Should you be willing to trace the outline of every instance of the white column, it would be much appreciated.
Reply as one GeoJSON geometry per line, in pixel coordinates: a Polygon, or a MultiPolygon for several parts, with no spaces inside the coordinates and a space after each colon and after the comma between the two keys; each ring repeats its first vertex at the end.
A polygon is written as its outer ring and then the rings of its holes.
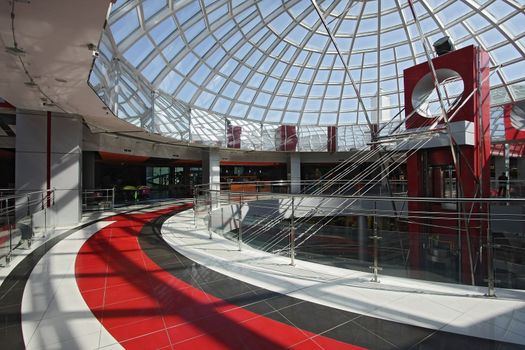
{"type": "Polygon", "coordinates": [[[220,183],[220,155],[218,149],[209,149],[202,152],[202,179],[203,183],[216,184],[220,183]]]}
{"type": "Polygon", "coordinates": [[[300,186],[301,178],[301,166],[300,153],[292,152],[289,153],[288,168],[288,179],[290,182],[290,192],[295,194],[300,193],[301,189],[301,184],[300,186]]]}
{"type": "Polygon", "coordinates": [[[81,216],[81,206],[80,189],[81,167],[82,122],[80,117],[52,112],[49,119],[47,112],[35,111],[17,111],[16,162],[15,176],[16,180],[15,186],[18,193],[46,190],[48,183],[48,172],[49,174],[50,188],[55,190],[54,206],[53,210],[56,214],[56,226],[65,226],[79,223],[81,216]],[[51,123],[48,130],[48,119],[51,123]]]}
{"type": "Polygon", "coordinates": [[[214,205],[218,203],[219,194],[220,186],[220,154],[218,149],[208,149],[202,151],[202,180],[203,184],[208,183],[211,191],[211,200],[214,205]]]}

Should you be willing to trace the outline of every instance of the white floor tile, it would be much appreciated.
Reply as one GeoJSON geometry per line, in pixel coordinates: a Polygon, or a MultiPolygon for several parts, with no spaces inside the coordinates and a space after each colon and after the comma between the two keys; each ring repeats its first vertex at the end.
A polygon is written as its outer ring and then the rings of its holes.
{"type": "Polygon", "coordinates": [[[67,347],[76,348],[85,348],[98,347],[101,335],[105,336],[105,344],[109,344],[111,337],[94,316],[85,303],[78,289],[74,272],[74,263],[78,251],[87,238],[112,222],[98,222],[75,233],[55,245],[39,262],[32,273],[25,288],[22,303],[22,325],[24,340],[28,348],[59,348],[67,342],[67,347]],[[92,340],[88,335],[94,335],[92,340]]]}

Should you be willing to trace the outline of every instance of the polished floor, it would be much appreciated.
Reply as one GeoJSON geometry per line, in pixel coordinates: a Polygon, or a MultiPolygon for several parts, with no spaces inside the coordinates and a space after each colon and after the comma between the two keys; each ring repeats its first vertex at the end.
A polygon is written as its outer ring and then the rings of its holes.
{"type": "MultiPolygon", "coordinates": [[[[360,348],[381,349],[525,349],[525,303],[518,294],[486,302],[481,296],[462,297],[457,291],[446,293],[443,285],[422,293],[426,286],[416,285],[404,290],[399,280],[384,281],[383,285],[397,288],[370,289],[350,283],[359,280],[358,276],[342,279],[339,271],[299,262],[295,268],[280,260],[246,248],[240,253],[234,243],[215,236],[212,241],[195,223],[186,203],[140,210],[88,222],[77,228],[61,232],[19,259],[0,285],[0,343],[4,349],[185,349],[356,349],[360,348]],[[435,309],[425,318],[408,310],[413,296],[426,298],[435,309]],[[498,317],[492,315],[493,323],[487,322],[487,307],[497,309],[498,317]],[[447,309],[464,309],[463,313],[452,313],[447,309]],[[441,310],[434,305],[449,301],[441,310]],[[391,311],[396,302],[400,311],[391,311]],[[470,320],[476,314],[481,315],[479,320],[470,320]]],[[[418,299],[413,300],[412,308],[418,308],[418,299]]]]}

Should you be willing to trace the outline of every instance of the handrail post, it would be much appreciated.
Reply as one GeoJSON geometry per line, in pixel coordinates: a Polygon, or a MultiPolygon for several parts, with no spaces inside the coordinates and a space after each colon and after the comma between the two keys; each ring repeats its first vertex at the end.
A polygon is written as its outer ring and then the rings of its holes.
{"type": "Polygon", "coordinates": [[[197,206],[197,202],[196,198],[197,194],[194,191],[193,202],[193,210],[194,216],[193,214],[194,224],[195,229],[196,227],[196,214],[197,206]]]}
{"type": "Polygon", "coordinates": [[[369,268],[373,270],[373,277],[370,282],[380,282],[378,278],[378,271],[382,270],[382,268],[378,266],[378,248],[379,241],[381,238],[378,234],[377,224],[375,215],[374,217],[373,228],[374,235],[369,237],[374,240],[373,252],[373,256],[374,260],[373,265],[369,267],[369,268]]]}
{"type": "Polygon", "coordinates": [[[211,222],[212,202],[211,204],[212,198],[211,189],[208,189],[208,199],[209,203],[208,208],[208,226],[209,238],[211,241],[212,237],[211,222]]]}
{"type": "MultiPolygon", "coordinates": [[[[8,201],[6,198],[6,216],[9,233],[9,251],[7,255],[6,256],[6,266],[8,267],[10,264],[12,248],[12,230],[9,218],[8,201]]],[[[15,208],[16,210],[16,206],[15,204],[15,208]]]]}
{"type": "MultiPolygon", "coordinates": [[[[46,204],[43,209],[44,213],[44,230],[43,237],[45,238],[47,234],[47,202],[48,198],[47,193],[46,191],[46,204]]],[[[30,237],[28,244],[30,248],[31,245],[31,238],[30,237]]]]}
{"type": "Polygon", "coordinates": [[[112,196],[111,206],[111,210],[114,210],[115,198],[115,188],[114,186],[111,190],[112,196]]]}
{"type": "Polygon", "coordinates": [[[295,214],[294,203],[294,198],[292,195],[291,207],[290,228],[290,257],[291,261],[290,264],[291,266],[295,266],[295,235],[294,218],[295,214]]]}
{"type": "Polygon", "coordinates": [[[491,232],[490,217],[490,205],[487,204],[487,218],[488,218],[486,226],[487,226],[487,233],[486,231],[487,242],[486,246],[487,252],[487,275],[488,273],[487,284],[488,288],[486,296],[489,297],[496,297],[495,290],[495,282],[496,284],[494,273],[495,275],[494,268],[494,248],[497,247],[493,242],[493,236],[491,232]]]}
{"type": "Polygon", "coordinates": [[[243,200],[242,193],[240,197],[240,198],[238,214],[239,227],[238,228],[238,248],[240,252],[242,249],[242,214],[243,200]]]}

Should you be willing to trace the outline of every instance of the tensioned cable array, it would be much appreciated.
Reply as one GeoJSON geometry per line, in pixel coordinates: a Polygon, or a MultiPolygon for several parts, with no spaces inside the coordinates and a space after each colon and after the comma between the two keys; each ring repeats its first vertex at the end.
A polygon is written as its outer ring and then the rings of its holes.
{"type": "MultiPolygon", "coordinates": [[[[383,153],[379,158],[372,163],[361,173],[355,178],[337,189],[332,195],[342,194],[351,189],[354,184],[365,182],[363,186],[365,190],[356,192],[361,198],[372,189],[374,183],[386,180],[390,174],[396,170],[401,164],[399,163],[383,174],[376,175],[371,179],[367,178],[377,171],[378,167],[393,154],[407,156],[414,154],[425,146],[431,139],[427,137],[413,143],[420,136],[416,134],[410,134],[402,142],[398,142],[393,150],[385,151],[383,147],[378,147],[370,151],[357,152],[335,168],[321,179],[317,185],[310,186],[310,188],[318,188],[312,195],[323,193],[339,181],[343,180],[346,176],[371,159],[383,153]],[[408,145],[412,150],[404,152],[397,151],[408,145]],[[329,177],[329,181],[320,182],[329,177]],[[350,167],[345,168],[350,163],[350,167]]],[[[286,211],[290,209],[291,199],[282,204],[282,208],[273,214],[270,219],[261,219],[245,230],[245,235],[251,237],[246,241],[248,243],[276,226],[284,219],[286,211]]],[[[303,244],[331,221],[340,213],[355,203],[357,199],[343,201],[339,207],[333,209],[325,215],[326,219],[323,224],[312,225],[304,232],[295,238],[298,243],[296,248],[303,244]]],[[[276,246],[281,244],[288,236],[287,229],[282,229],[261,249],[270,251],[276,246]]],[[[315,215],[321,207],[327,204],[327,199],[321,201],[317,208],[311,208],[306,215],[297,218],[294,223],[299,230],[302,223],[315,215]]],[[[435,130],[442,118],[428,119],[422,127],[429,126],[429,130],[435,130]]],[[[464,101],[449,118],[449,122],[453,120],[461,106],[465,104],[474,95],[476,89],[466,97],[464,101]]],[[[300,198],[298,202],[293,204],[297,207],[301,206],[300,198]]],[[[414,112],[406,118],[405,122],[414,114],[414,112]]],[[[287,246],[278,251],[286,251],[287,246]]]]}

